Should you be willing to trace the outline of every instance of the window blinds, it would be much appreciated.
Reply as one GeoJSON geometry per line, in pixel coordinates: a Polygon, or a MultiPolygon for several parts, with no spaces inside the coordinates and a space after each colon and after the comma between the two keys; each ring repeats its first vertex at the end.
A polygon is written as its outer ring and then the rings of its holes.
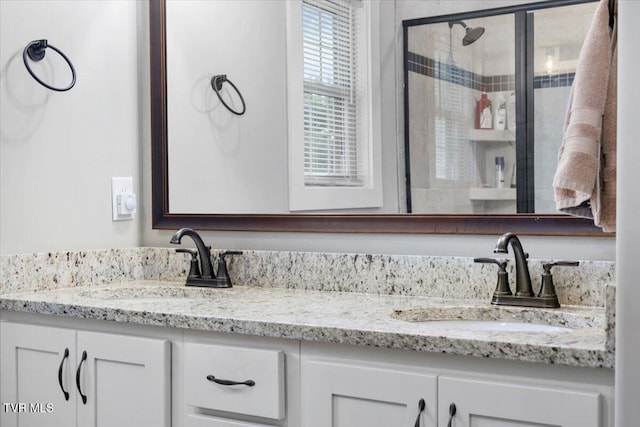
{"type": "Polygon", "coordinates": [[[305,186],[361,186],[367,171],[359,152],[359,136],[357,119],[360,106],[360,98],[358,94],[358,35],[360,30],[358,4],[347,0],[303,0],[302,11],[303,44],[304,114],[304,162],[305,186]]]}

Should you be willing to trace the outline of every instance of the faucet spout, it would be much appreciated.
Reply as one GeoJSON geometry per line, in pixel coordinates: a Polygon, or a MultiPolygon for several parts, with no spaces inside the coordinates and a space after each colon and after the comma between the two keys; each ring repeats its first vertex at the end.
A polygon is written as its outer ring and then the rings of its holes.
{"type": "Polygon", "coordinates": [[[214,278],[213,269],[209,247],[205,245],[202,239],[197,232],[189,228],[182,228],[171,237],[170,244],[180,244],[183,236],[188,236],[192,238],[197,248],[200,259],[200,269],[203,279],[214,278]]]}
{"type": "Polygon", "coordinates": [[[508,245],[511,244],[515,258],[516,280],[516,296],[534,296],[529,270],[528,268],[527,255],[524,251],[519,238],[513,233],[509,232],[502,235],[495,246],[494,253],[508,253],[508,245]]]}

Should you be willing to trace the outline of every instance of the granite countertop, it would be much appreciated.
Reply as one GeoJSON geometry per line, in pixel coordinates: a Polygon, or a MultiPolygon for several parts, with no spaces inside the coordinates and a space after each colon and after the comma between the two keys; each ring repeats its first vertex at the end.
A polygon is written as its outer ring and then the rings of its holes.
{"type": "Polygon", "coordinates": [[[228,289],[209,289],[186,287],[181,283],[147,280],[129,280],[102,286],[66,288],[0,295],[0,309],[6,310],[150,325],[356,345],[399,349],[587,367],[613,368],[615,355],[609,344],[604,307],[564,306],[560,309],[540,309],[497,307],[475,300],[460,300],[414,296],[384,295],[344,292],[239,286],[228,289]],[[486,319],[538,322],[574,328],[569,331],[535,332],[482,331],[447,327],[425,320],[479,318],[486,319]]]}

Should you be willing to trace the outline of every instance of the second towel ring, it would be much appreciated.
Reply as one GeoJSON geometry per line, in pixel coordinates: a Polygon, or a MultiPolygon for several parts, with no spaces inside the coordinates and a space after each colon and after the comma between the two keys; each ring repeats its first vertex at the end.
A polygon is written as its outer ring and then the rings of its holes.
{"type": "Polygon", "coordinates": [[[46,38],[41,40],[36,40],[29,43],[23,50],[23,61],[30,75],[39,83],[43,86],[49,89],[60,92],[67,91],[75,85],[76,79],[76,75],[75,70],[70,60],[58,49],[52,45],[48,44],[46,38]],[[69,86],[62,88],[54,87],[44,82],[33,72],[28,63],[27,56],[33,61],[37,62],[43,59],[45,55],[45,48],[50,48],[59,54],[68,64],[72,73],[72,80],[69,86]]]}
{"type": "Polygon", "coordinates": [[[221,102],[228,110],[234,114],[239,116],[243,115],[246,111],[246,105],[242,95],[236,86],[224,75],[216,75],[212,77],[211,82],[212,89],[213,89],[221,102]],[[224,82],[229,83],[237,93],[242,103],[242,111],[237,111],[233,109],[225,102],[220,93],[220,91],[224,82]]]}

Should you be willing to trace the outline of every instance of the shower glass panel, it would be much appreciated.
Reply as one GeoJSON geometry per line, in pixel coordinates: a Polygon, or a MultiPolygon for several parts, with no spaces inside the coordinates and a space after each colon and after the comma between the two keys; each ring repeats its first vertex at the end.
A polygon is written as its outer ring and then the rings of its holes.
{"type": "Polygon", "coordinates": [[[408,28],[406,60],[407,75],[408,138],[407,151],[407,211],[414,213],[516,213],[515,147],[515,22],[513,14],[501,15],[412,26],[408,28]],[[490,109],[486,109],[488,102],[483,101],[486,113],[491,110],[491,118],[485,114],[483,123],[478,123],[477,111],[478,103],[484,96],[490,103],[490,109]],[[496,176],[496,162],[504,166],[500,175],[496,176]]]}
{"type": "Polygon", "coordinates": [[[578,57],[598,3],[587,3],[528,12],[533,15],[534,38],[533,73],[535,128],[534,158],[535,164],[535,212],[540,213],[556,213],[552,184],[557,164],[558,151],[563,137],[563,126],[570,93],[575,73],[578,57]]]}

